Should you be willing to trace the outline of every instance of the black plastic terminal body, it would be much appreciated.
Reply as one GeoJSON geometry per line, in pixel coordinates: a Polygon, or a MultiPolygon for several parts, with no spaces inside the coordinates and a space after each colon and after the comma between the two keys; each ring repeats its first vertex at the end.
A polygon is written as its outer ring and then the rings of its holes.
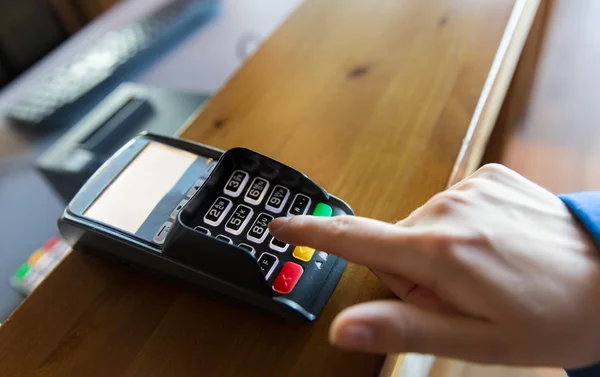
{"type": "Polygon", "coordinates": [[[283,295],[276,292],[264,277],[257,260],[259,255],[253,255],[237,245],[223,242],[194,228],[202,212],[225,184],[232,171],[240,169],[274,182],[282,183],[296,192],[303,193],[318,202],[328,204],[333,210],[333,216],[354,214],[351,208],[343,201],[328,193],[302,173],[273,159],[245,148],[234,148],[225,152],[211,147],[181,139],[143,133],[125,145],[100,167],[68,205],[58,222],[59,229],[64,239],[76,250],[137,267],[156,275],[165,275],[195,286],[206,288],[273,313],[291,322],[313,321],[320,314],[332,295],[347,265],[344,259],[331,255],[316,268],[307,264],[307,270],[291,293],[283,295]],[[216,165],[201,187],[177,215],[163,244],[159,245],[84,216],[85,210],[149,142],[157,142],[217,161],[216,165]]]}

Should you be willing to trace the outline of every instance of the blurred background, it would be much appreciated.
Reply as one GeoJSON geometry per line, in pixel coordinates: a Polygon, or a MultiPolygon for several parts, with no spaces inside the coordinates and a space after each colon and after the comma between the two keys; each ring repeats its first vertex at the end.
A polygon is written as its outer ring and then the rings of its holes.
{"type": "Polygon", "coordinates": [[[4,321],[27,295],[68,252],[57,237],[56,221],[81,184],[124,142],[143,130],[176,137],[189,120],[299,4],[298,0],[0,0],[0,214],[0,323],[4,321]]]}
{"type": "MultiPolygon", "coordinates": [[[[0,323],[4,320],[68,251],[61,245],[55,224],[65,205],[85,180],[123,141],[142,130],[176,136],[189,120],[299,4],[301,0],[12,0],[0,0],[0,215],[0,323]]],[[[527,97],[525,115],[515,121],[504,148],[485,158],[501,162],[556,193],[598,189],[600,185],[600,130],[600,88],[600,0],[557,0],[552,2],[531,92],[527,97]]],[[[517,370],[469,365],[452,361],[438,360],[433,367],[432,376],[564,376],[561,370],[517,370]]]]}

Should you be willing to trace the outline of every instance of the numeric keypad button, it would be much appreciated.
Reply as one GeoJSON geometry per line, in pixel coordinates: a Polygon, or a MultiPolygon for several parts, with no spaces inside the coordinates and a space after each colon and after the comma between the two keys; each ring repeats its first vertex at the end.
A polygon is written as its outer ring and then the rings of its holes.
{"type": "Polygon", "coordinates": [[[223,220],[233,205],[232,201],[224,197],[218,197],[210,208],[206,215],[204,217],[204,222],[210,225],[214,226],[218,226],[223,220]]]}
{"type": "Polygon", "coordinates": [[[207,229],[201,226],[197,226],[193,229],[195,230],[206,235],[210,236],[211,234],[211,232],[207,229]]]}
{"type": "Polygon", "coordinates": [[[255,177],[249,187],[245,195],[244,200],[246,202],[253,205],[257,205],[261,203],[265,196],[269,188],[270,184],[266,179],[259,177],[255,177]]]}
{"type": "Polygon", "coordinates": [[[285,252],[288,249],[289,245],[289,244],[283,242],[278,240],[274,237],[273,236],[270,242],[270,248],[277,251],[281,253],[285,252]]]}
{"type": "Polygon", "coordinates": [[[273,216],[264,213],[260,213],[249,230],[247,234],[247,239],[254,242],[259,244],[263,242],[266,238],[268,234],[268,226],[269,222],[273,220],[273,216]]]}
{"type": "Polygon", "coordinates": [[[226,184],[224,188],[224,193],[232,197],[238,197],[242,192],[249,179],[249,174],[242,170],[236,170],[230,177],[226,184]]]}
{"type": "Polygon", "coordinates": [[[271,254],[267,253],[263,253],[258,260],[259,265],[262,273],[266,280],[268,280],[278,263],[278,258],[271,254]]]}
{"type": "Polygon", "coordinates": [[[247,244],[243,243],[242,243],[238,245],[238,246],[243,249],[250,253],[251,255],[255,255],[255,251],[254,247],[251,246],[247,244]]]}
{"type": "Polygon", "coordinates": [[[308,196],[298,193],[295,197],[288,211],[288,216],[302,215],[306,214],[311,204],[311,200],[308,196]]]}
{"type": "Polygon", "coordinates": [[[269,211],[275,213],[279,213],[282,211],[290,196],[290,190],[280,185],[276,185],[267,200],[265,204],[265,208],[269,211]]]}
{"type": "Polygon", "coordinates": [[[225,230],[231,234],[238,235],[242,233],[244,229],[250,221],[253,215],[253,210],[249,207],[240,203],[229,219],[225,226],[225,230]]]}
{"type": "Polygon", "coordinates": [[[228,237],[223,235],[218,235],[215,237],[216,239],[229,244],[232,244],[232,240],[228,237]]]}

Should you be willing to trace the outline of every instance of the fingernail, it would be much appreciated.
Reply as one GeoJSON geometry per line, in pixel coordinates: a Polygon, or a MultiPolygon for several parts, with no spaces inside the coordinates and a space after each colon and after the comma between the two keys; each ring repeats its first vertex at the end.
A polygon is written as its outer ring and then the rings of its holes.
{"type": "Polygon", "coordinates": [[[290,219],[290,217],[280,217],[273,220],[269,223],[269,231],[274,232],[275,232],[281,229],[290,219]]]}
{"type": "Polygon", "coordinates": [[[374,333],[372,329],[365,325],[359,324],[345,326],[340,329],[334,334],[330,340],[331,343],[338,346],[350,348],[362,348],[368,346],[373,343],[374,333]]]}

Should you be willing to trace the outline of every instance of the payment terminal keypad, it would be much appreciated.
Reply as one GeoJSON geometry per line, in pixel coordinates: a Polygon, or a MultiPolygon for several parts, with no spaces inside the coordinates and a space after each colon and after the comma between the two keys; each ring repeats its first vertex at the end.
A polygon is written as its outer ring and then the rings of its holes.
{"type": "Polygon", "coordinates": [[[286,187],[284,182],[268,179],[264,176],[241,169],[237,169],[224,175],[222,186],[212,188],[211,194],[205,198],[205,203],[201,208],[195,224],[196,229],[219,240],[238,246],[241,252],[247,252],[255,257],[263,275],[274,291],[283,295],[290,294],[308,270],[315,271],[320,268],[325,261],[318,258],[314,249],[301,246],[294,246],[278,240],[269,233],[268,225],[275,217],[311,214],[323,216],[332,216],[332,211],[329,205],[298,191],[294,186],[286,187]]]}

